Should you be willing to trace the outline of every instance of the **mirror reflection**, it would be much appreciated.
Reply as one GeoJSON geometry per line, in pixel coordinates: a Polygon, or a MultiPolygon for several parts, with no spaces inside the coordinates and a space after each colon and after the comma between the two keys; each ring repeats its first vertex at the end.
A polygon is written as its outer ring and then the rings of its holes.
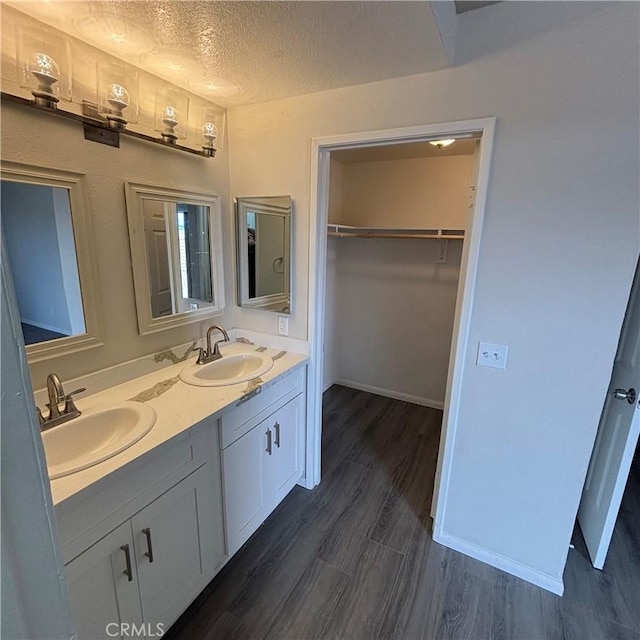
{"type": "Polygon", "coordinates": [[[67,337],[85,334],[86,328],[75,243],[69,192],[66,188],[1,180],[2,233],[6,243],[25,343],[31,345],[67,337]]]}
{"type": "Polygon", "coordinates": [[[213,295],[211,261],[210,207],[202,205],[142,198],[145,243],[149,280],[149,292],[152,318],[158,318],[213,305],[213,295]]]}
{"type": "Polygon", "coordinates": [[[221,313],[224,307],[223,257],[221,219],[219,198],[215,195],[127,182],[125,188],[135,294],[139,333],[143,335],[201,321],[221,313]]]}
{"type": "Polygon", "coordinates": [[[235,199],[237,226],[238,256],[238,298],[240,306],[256,308],[281,313],[290,313],[290,225],[292,206],[290,196],[268,196],[266,197],[244,197],[235,199]]]}

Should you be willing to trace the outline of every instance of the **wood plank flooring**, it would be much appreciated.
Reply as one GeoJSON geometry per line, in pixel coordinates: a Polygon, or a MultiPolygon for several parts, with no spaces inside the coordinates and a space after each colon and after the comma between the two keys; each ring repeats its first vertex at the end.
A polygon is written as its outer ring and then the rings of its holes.
{"type": "Polygon", "coordinates": [[[574,537],[576,548],[570,552],[565,575],[565,595],[563,599],[433,542],[429,515],[442,415],[439,411],[336,386],[325,393],[323,411],[322,483],[311,492],[297,486],[167,633],[166,640],[216,640],[237,639],[300,640],[313,639],[535,640],[560,639],[591,640],[640,640],[640,460],[635,462],[604,572],[591,568],[579,531],[574,537]]]}

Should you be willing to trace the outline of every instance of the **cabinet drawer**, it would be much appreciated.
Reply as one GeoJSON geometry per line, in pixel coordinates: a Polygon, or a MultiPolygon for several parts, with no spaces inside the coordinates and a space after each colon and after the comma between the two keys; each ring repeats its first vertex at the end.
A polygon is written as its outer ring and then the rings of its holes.
{"type": "Polygon", "coordinates": [[[240,401],[226,411],[220,419],[221,427],[221,448],[226,448],[249,431],[256,425],[270,415],[281,406],[305,390],[306,378],[306,367],[301,367],[280,377],[275,383],[262,389],[260,393],[248,400],[240,401]]]}

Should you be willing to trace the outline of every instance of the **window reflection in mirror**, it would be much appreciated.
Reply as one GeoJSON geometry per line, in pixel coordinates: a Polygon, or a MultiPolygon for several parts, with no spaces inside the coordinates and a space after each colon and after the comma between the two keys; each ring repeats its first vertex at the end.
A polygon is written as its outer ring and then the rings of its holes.
{"type": "Polygon", "coordinates": [[[239,305],[282,313],[290,313],[290,234],[291,196],[271,196],[265,197],[236,198],[236,212],[238,252],[238,271],[237,276],[239,305]]]}
{"type": "Polygon", "coordinates": [[[31,345],[86,333],[86,329],[75,244],[69,192],[66,188],[2,180],[1,193],[2,227],[13,277],[25,344],[31,345]]]}
{"type": "Polygon", "coordinates": [[[210,207],[202,205],[169,202],[143,198],[144,231],[148,265],[152,319],[213,305],[213,294],[211,264],[210,207]]]}

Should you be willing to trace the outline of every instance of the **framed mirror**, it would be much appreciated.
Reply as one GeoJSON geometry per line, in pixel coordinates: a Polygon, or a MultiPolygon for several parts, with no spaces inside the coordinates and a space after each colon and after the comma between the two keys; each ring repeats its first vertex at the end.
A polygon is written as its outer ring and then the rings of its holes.
{"type": "Polygon", "coordinates": [[[292,205],[291,196],[242,197],[234,199],[236,214],[237,240],[237,271],[238,305],[283,314],[289,314],[291,310],[291,281],[290,248],[292,205]]]}
{"type": "Polygon", "coordinates": [[[97,280],[85,177],[81,174],[4,161],[1,165],[1,185],[2,235],[7,249],[29,362],[36,362],[100,346],[98,299],[96,286],[97,280]]]}
{"type": "Polygon", "coordinates": [[[218,197],[214,195],[183,191],[127,182],[125,186],[139,334],[148,334],[194,322],[221,313],[224,307],[221,222],[218,197]]]}

